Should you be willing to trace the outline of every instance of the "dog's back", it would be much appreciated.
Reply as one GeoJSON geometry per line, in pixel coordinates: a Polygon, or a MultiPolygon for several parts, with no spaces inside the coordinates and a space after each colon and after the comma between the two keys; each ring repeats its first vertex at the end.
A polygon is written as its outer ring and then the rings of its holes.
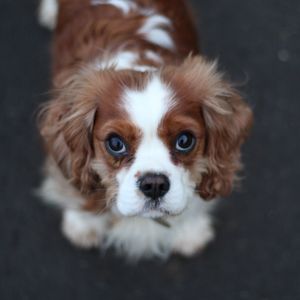
{"type": "Polygon", "coordinates": [[[135,60],[137,65],[147,65],[156,67],[160,64],[179,62],[192,53],[197,55],[198,51],[197,36],[191,16],[186,4],[183,0],[168,1],[164,0],[155,0],[151,1],[145,0],[129,1],[113,0],[109,1],[97,0],[61,0],[56,3],[52,0],[43,0],[40,11],[40,19],[43,24],[55,28],[53,67],[54,75],[83,62],[93,62],[96,58],[99,62],[103,56],[107,60],[122,49],[123,52],[134,52],[136,57],[123,56],[119,60],[135,60]]]}

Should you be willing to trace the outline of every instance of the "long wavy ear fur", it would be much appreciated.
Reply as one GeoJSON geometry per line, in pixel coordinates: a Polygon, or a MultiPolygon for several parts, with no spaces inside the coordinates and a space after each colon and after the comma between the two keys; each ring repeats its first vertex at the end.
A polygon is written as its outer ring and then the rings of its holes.
{"type": "Polygon", "coordinates": [[[207,173],[203,176],[198,188],[200,194],[203,199],[209,199],[221,196],[227,196],[231,191],[236,178],[236,172],[241,169],[240,156],[240,148],[242,144],[247,136],[252,124],[252,111],[239,94],[229,83],[224,80],[222,74],[217,71],[217,63],[208,62],[200,57],[189,57],[182,65],[178,67],[176,72],[184,84],[194,96],[195,101],[199,102],[199,110],[204,118],[207,134],[205,157],[207,161],[207,173]]]}
{"type": "Polygon", "coordinates": [[[60,168],[64,176],[84,194],[88,193],[95,188],[96,182],[100,182],[96,175],[90,168],[90,162],[93,156],[92,132],[94,124],[94,120],[98,109],[96,99],[89,97],[88,93],[84,94],[87,89],[82,89],[83,83],[79,75],[75,75],[64,82],[59,90],[54,93],[54,98],[45,105],[42,109],[39,116],[39,128],[45,144],[47,152],[54,160],[60,168]]]}

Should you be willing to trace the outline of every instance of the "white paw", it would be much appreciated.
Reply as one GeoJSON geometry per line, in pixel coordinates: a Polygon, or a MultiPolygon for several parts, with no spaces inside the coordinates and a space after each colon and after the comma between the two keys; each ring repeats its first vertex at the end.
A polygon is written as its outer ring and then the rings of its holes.
{"type": "Polygon", "coordinates": [[[92,215],[92,214],[84,212],[73,210],[68,210],[64,212],[62,227],[62,231],[67,238],[75,245],[81,248],[86,249],[98,247],[103,239],[106,228],[106,220],[105,216],[92,215]]]}
{"type": "Polygon", "coordinates": [[[209,242],[213,240],[215,235],[210,220],[206,218],[202,219],[199,216],[199,220],[185,224],[180,228],[176,231],[173,243],[173,252],[184,256],[189,257],[199,252],[205,248],[209,242]]]}
{"type": "Polygon", "coordinates": [[[41,25],[44,26],[49,29],[52,30],[55,28],[56,24],[57,15],[58,11],[58,5],[57,0],[42,0],[40,4],[38,18],[41,25]]]}

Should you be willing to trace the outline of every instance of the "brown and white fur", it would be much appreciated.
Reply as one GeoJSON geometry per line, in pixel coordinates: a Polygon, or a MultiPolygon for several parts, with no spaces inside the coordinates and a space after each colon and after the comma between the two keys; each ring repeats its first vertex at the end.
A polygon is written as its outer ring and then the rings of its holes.
{"type": "Polygon", "coordinates": [[[167,257],[171,252],[189,256],[204,248],[214,237],[211,213],[214,204],[205,200],[226,196],[230,193],[240,166],[240,147],[246,137],[252,121],[252,113],[238,93],[217,69],[216,63],[208,61],[199,55],[196,33],[191,16],[183,0],[42,0],[40,8],[40,22],[47,27],[55,29],[53,47],[53,97],[42,110],[40,118],[40,129],[48,156],[46,164],[46,177],[41,189],[41,194],[44,199],[61,207],[63,214],[62,231],[71,242],[82,248],[100,247],[105,248],[110,247],[132,259],[147,257],[167,257]],[[153,201],[139,187],[146,176],[151,182],[150,188],[158,187],[157,180],[164,180],[164,185],[158,186],[166,191],[153,201]],[[121,157],[107,150],[112,143],[113,149],[124,148],[121,157]],[[193,146],[189,151],[181,151],[189,143],[193,146]],[[123,143],[112,140],[116,135],[123,143]]]}

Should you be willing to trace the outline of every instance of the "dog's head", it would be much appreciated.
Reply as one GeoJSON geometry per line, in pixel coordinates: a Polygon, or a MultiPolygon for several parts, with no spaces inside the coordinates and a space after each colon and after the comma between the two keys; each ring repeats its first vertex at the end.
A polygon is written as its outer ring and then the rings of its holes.
{"type": "Polygon", "coordinates": [[[139,215],[147,217],[160,217],[166,214],[174,215],[182,212],[195,193],[206,199],[228,195],[232,188],[237,170],[240,168],[240,147],[246,136],[251,125],[252,117],[251,111],[235,90],[227,83],[216,69],[216,65],[196,57],[187,59],[182,65],[165,67],[156,72],[117,71],[113,69],[98,71],[86,69],[68,76],[57,93],[57,97],[47,105],[42,114],[41,131],[50,155],[53,157],[67,179],[80,190],[87,200],[87,208],[94,208],[115,206],[122,215],[129,216],[139,215]]]}

